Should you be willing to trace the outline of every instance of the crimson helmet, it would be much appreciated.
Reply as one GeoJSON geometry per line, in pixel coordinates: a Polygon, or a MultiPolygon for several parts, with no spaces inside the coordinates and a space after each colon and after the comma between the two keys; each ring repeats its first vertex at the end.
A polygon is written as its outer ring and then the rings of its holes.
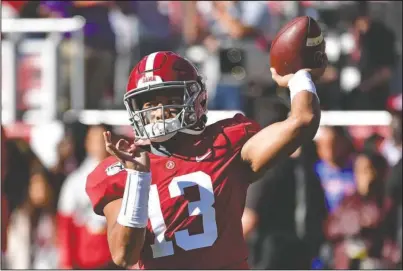
{"type": "Polygon", "coordinates": [[[202,77],[197,70],[195,66],[186,59],[177,54],[167,51],[156,52],[144,57],[133,69],[130,74],[124,99],[124,103],[130,116],[130,120],[134,130],[136,139],[149,139],[153,142],[162,142],[169,139],[180,131],[185,133],[194,134],[200,133],[204,130],[207,119],[207,93],[202,77]],[[168,104],[152,106],[145,108],[142,107],[150,101],[154,101],[158,97],[163,97],[170,102],[168,104]],[[151,113],[156,110],[161,110],[158,112],[163,112],[157,121],[151,121],[151,113]],[[165,113],[167,110],[176,112],[175,116],[171,118],[167,118],[165,113]],[[169,97],[179,97],[180,101],[172,102],[169,97]]]}

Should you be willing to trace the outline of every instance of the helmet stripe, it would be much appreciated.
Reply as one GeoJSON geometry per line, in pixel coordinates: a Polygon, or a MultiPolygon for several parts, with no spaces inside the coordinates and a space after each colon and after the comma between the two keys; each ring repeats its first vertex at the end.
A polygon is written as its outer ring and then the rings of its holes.
{"type": "Polygon", "coordinates": [[[148,77],[152,77],[153,75],[154,66],[155,58],[158,53],[159,52],[154,52],[147,57],[145,70],[146,72],[146,76],[148,77]]]}

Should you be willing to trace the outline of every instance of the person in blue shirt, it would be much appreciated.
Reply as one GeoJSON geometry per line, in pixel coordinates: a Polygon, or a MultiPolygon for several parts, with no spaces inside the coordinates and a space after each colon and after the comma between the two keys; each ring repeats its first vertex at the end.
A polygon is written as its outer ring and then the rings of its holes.
{"type": "Polygon", "coordinates": [[[350,195],[355,192],[356,188],[353,171],[353,158],[354,148],[346,131],[340,126],[329,126],[321,129],[317,142],[319,161],[316,163],[315,168],[316,173],[320,179],[324,190],[328,209],[330,213],[339,205],[341,201],[346,195],[350,195]]]}

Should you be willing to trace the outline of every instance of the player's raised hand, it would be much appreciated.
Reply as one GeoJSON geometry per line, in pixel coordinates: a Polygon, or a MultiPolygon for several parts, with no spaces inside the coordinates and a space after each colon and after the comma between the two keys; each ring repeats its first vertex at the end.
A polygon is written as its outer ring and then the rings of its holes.
{"type": "Polygon", "coordinates": [[[123,139],[119,140],[116,145],[113,144],[111,138],[111,133],[108,131],[103,133],[104,137],[105,147],[108,152],[113,155],[123,164],[125,168],[131,169],[144,172],[150,172],[150,160],[147,151],[139,146],[144,145],[147,143],[142,141],[132,144],[128,144],[130,143],[123,139]]]}
{"type": "MultiPolygon", "coordinates": [[[[321,61],[322,63],[321,67],[310,69],[312,68],[308,68],[302,69],[307,71],[311,74],[312,80],[316,80],[320,78],[323,74],[328,64],[327,54],[326,56],[325,52],[321,57],[321,61]]],[[[271,67],[270,70],[272,74],[272,79],[281,87],[288,87],[288,83],[290,80],[294,75],[293,73],[282,76],[277,73],[275,69],[276,68],[271,67]]]]}
{"type": "Polygon", "coordinates": [[[288,87],[288,83],[289,81],[294,75],[293,73],[289,74],[288,74],[284,76],[279,75],[276,71],[275,68],[270,68],[270,70],[272,74],[272,79],[281,87],[288,87]]]}

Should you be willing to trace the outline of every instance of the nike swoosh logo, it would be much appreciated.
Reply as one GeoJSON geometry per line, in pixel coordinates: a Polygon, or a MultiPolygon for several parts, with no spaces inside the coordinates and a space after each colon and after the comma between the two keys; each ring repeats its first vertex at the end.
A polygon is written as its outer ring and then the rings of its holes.
{"type": "Polygon", "coordinates": [[[211,150],[207,152],[207,153],[202,156],[196,156],[196,162],[200,162],[208,157],[212,152],[211,150]]]}

